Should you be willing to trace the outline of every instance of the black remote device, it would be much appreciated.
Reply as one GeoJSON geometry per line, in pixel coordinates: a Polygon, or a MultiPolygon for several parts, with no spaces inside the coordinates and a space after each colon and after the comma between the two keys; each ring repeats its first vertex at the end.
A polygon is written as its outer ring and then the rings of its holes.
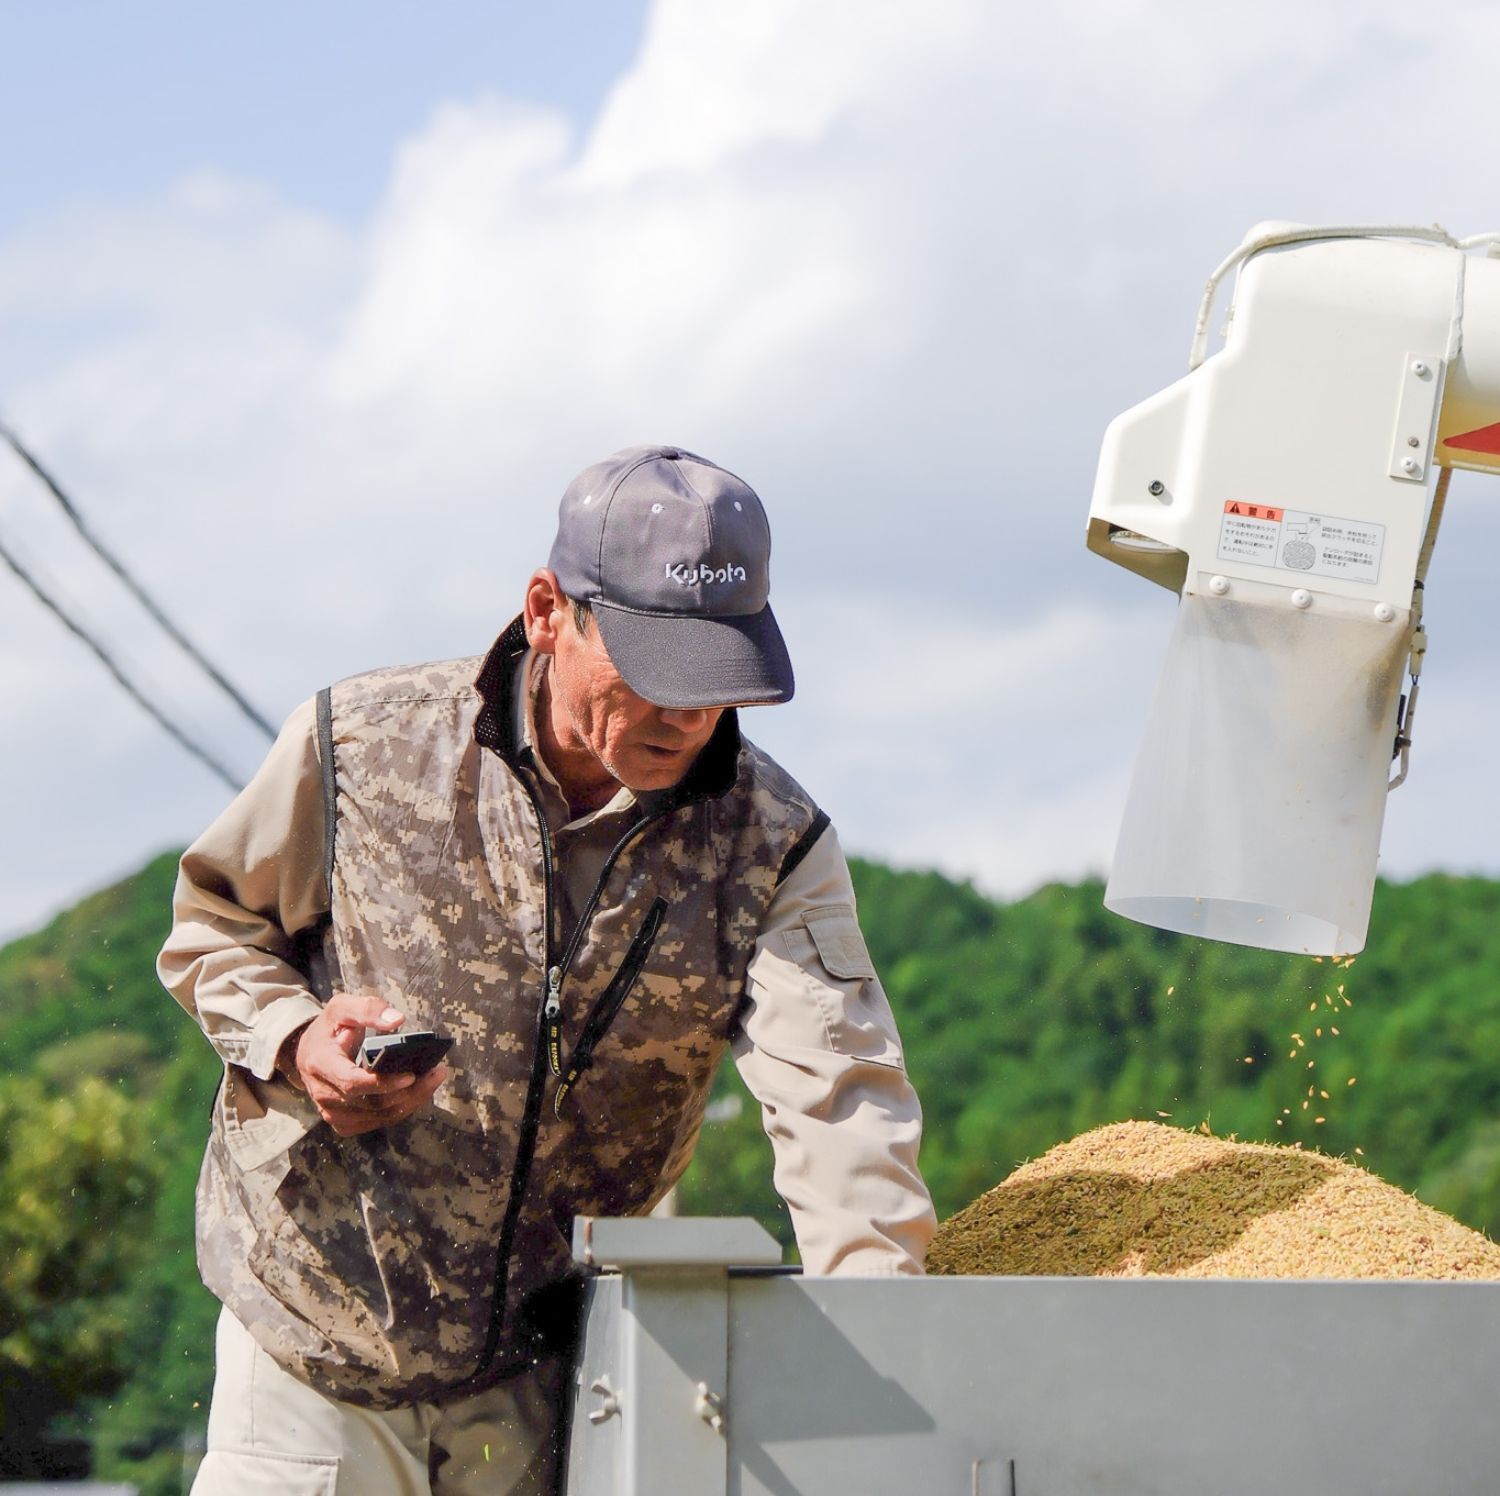
{"type": "Polygon", "coordinates": [[[380,1074],[423,1074],[442,1060],[452,1045],[453,1038],[426,1031],[367,1036],[359,1049],[358,1060],[361,1065],[380,1074]]]}

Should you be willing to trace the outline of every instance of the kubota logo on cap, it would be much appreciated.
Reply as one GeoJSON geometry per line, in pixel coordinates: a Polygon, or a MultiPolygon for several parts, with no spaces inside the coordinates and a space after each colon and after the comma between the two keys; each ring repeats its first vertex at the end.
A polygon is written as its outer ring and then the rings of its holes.
{"type": "Polygon", "coordinates": [[[665,564],[665,576],[683,586],[695,586],[710,583],[721,583],[740,582],[747,580],[747,572],[744,566],[732,564],[717,568],[700,563],[696,565],[680,562],[665,564]]]}

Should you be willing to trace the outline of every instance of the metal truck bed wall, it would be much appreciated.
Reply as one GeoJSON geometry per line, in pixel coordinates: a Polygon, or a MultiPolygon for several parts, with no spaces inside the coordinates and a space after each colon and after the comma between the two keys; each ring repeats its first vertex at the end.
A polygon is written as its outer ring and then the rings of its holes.
{"type": "Polygon", "coordinates": [[[570,1448],[568,1496],[1226,1496],[1413,1496],[1500,1493],[1500,1284],[1056,1278],[806,1279],[763,1266],[780,1258],[774,1242],[752,1221],[579,1221],[576,1254],[597,1266],[616,1266],[591,1283],[570,1448]]]}

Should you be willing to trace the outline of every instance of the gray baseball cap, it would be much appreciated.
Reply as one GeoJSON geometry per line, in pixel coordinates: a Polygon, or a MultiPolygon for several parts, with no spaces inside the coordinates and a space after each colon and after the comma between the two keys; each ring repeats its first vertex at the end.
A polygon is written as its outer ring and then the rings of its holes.
{"type": "Polygon", "coordinates": [[[794,677],[784,641],[769,604],[770,525],[755,492],[739,478],[700,456],[672,446],[630,446],[585,470],[570,484],[561,501],[557,534],[548,563],[568,597],[590,603],[612,663],[630,688],[647,701],[672,708],[784,702],[793,696],[794,677]]]}

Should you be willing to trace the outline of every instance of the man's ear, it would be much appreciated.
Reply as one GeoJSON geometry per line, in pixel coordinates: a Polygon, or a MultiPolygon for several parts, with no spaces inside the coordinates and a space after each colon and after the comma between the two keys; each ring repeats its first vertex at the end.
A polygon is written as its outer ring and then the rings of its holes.
{"type": "Polygon", "coordinates": [[[550,569],[542,568],[534,572],[528,583],[525,596],[524,625],[529,645],[538,653],[549,654],[556,652],[558,632],[563,625],[567,602],[554,574],[550,569]]]}

